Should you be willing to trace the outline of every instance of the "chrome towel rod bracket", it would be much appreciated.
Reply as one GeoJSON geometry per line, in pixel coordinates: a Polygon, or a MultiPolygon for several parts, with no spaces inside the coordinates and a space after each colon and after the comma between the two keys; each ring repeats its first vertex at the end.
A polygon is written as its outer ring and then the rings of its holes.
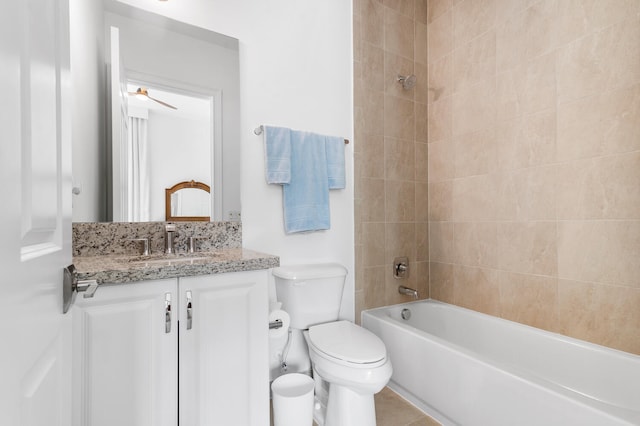
{"type": "MultiPolygon", "coordinates": [[[[264,127],[262,124],[254,129],[254,134],[257,135],[261,135],[264,131],[264,127]]],[[[349,140],[348,139],[344,139],[344,143],[347,144],[349,144],[349,140]]]]}

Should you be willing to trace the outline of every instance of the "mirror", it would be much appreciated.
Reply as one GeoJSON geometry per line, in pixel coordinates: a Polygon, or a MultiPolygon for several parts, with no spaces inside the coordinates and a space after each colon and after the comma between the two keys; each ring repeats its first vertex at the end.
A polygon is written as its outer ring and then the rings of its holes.
{"type": "Polygon", "coordinates": [[[192,181],[180,182],[170,188],[165,189],[165,221],[210,221],[210,186],[201,182],[192,181]]]}
{"type": "Polygon", "coordinates": [[[124,105],[110,108],[112,124],[119,122],[121,127],[106,126],[111,130],[111,165],[107,167],[111,175],[107,180],[111,182],[107,206],[107,218],[114,221],[165,221],[163,205],[164,189],[176,181],[197,181],[211,186],[209,215],[211,220],[228,220],[240,216],[239,77],[238,40],[148,12],[113,0],[106,0],[105,5],[105,24],[108,32],[111,27],[117,28],[118,38],[110,37],[108,49],[111,68],[111,89],[124,105]],[[135,130],[130,120],[142,117],[148,118],[147,145],[149,163],[148,167],[164,180],[155,183],[151,181],[146,195],[131,182],[132,159],[130,134],[135,130]],[[148,102],[161,109],[153,109],[134,104],[128,93],[140,87],[146,87],[150,96],[171,105],[180,103],[175,97],[190,97],[205,103],[208,107],[206,124],[194,124],[200,117],[187,115],[187,107],[179,107],[174,111],[154,101],[148,102]],[[151,206],[148,214],[136,214],[136,203],[146,198],[151,206]],[[194,175],[195,164],[203,161],[205,172],[194,175]],[[204,135],[205,143],[195,141],[196,126],[204,135]],[[171,134],[170,143],[162,139],[171,134]],[[152,117],[161,123],[152,125],[152,117]],[[177,127],[180,120],[186,127],[177,127]],[[201,146],[195,151],[190,150],[195,146],[201,146]],[[117,59],[112,58],[117,50],[117,59]]]}

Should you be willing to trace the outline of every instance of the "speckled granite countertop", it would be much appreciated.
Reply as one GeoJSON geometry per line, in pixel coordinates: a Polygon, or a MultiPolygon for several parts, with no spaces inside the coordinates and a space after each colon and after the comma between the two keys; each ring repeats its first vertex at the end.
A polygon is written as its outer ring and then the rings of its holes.
{"type": "Polygon", "coordinates": [[[180,253],[175,255],[153,254],[149,256],[135,255],[124,255],[74,256],[73,262],[77,270],[79,280],[96,280],[100,283],[119,284],[139,281],[225,273],[266,269],[279,266],[279,257],[261,253],[241,248],[226,248],[208,252],[180,253]]]}

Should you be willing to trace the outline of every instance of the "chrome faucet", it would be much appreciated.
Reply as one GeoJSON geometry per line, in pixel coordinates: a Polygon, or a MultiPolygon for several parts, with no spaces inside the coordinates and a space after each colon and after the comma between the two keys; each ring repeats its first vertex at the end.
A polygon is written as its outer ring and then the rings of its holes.
{"type": "Polygon", "coordinates": [[[404,286],[399,286],[397,291],[401,294],[410,296],[416,299],[419,297],[418,292],[416,289],[409,288],[404,286]]]}
{"type": "Polygon", "coordinates": [[[171,254],[175,253],[174,244],[174,234],[176,231],[176,225],[169,223],[165,225],[165,234],[164,238],[165,242],[165,254],[171,254]]]}

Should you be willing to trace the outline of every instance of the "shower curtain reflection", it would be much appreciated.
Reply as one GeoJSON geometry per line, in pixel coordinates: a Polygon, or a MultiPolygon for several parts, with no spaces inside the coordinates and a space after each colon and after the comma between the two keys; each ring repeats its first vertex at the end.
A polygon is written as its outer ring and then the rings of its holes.
{"type": "Polygon", "coordinates": [[[147,118],[130,116],[129,119],[129,128],[127,162],[127,180],[126,184],[128,196],[125,208],[126,216],[122,220],[130,222],[150,221],[149,185],[149,181],[147,127],[147,118]]]}

